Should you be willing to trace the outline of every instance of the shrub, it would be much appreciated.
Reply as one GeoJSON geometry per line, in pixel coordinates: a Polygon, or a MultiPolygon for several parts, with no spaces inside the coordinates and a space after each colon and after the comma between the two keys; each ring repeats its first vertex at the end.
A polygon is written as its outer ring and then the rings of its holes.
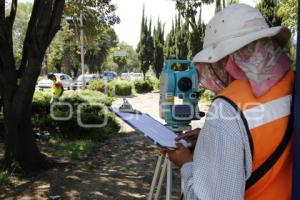
{"type": "Polygon", "coordinates": [[[213,100],[215,97],[215,93],[212,92],[212,91],[205,89],[203,93],[201,95],[201,100],[203,100],[210,104],[213,100]]]}
{"type": "Polygon", "coordinates": [[[87,87],[87,89],[97,91],[104,93],[108,92],[106,90],[107,86],[107,82],[103,80],[99,79],[94,79],[96,80],[91,81],[87,87]]]}
{"type": "Polygon", "coordinates": [[[135,89],[137,93],[145,93],[150,92],[154,90],[154,87],[153,82],[152,82],[148,79],[144,80],[142,79],[138,79],[140,80],[136,80],[134,83],[135,89]]]}
{"type": "Polygon", "coordinates": [[[10,174],[6,171],[1,171],[0,169],[0,188],[6,185],[10,182],[10,174]]]}
{"type": "Polygon", "coordinates": [[[119,131],[119,125],[112,114],[108,112],[106,106],[110,106],[113,99],[105,95],[100,92],[88,90],[69,91],[65,92],[59,103],[64,103],[62,104],[58,104],[54,106],[52,116],[63,118],[70,116],[70,119],[66,120],[61,120],[55,121],[50,116],[50,109],[48,93],[36,92],[33,101],[32,119],[34,127],[41,130],[48,130],[52,132],[59,132],[68,138],[92,138],[96,140],[101,140],[110,136],[110,135],[119,131]],[[90,127],[91,124],[103,124],[105,119],[107,119],[107,124],[103,127],[98,126],[94,128],[90,127]],[[70,113],[70,107],[64,104],[69,103],[73,109],[73,113],[70,113]],[[81,126],[83,124],[88,125],[84,127],[81,126]],[[82,124],[78,123],[82,121],[82,124]]]}
{"type": "Polygon", "coordinates": [[[155,91],[156,90],[159,90],[160,86],[160,82],[159,79],[158,79],[155,77],[147,77],[146,80],[150,80],[149,81],[153,87],[155,91]]]}
{"type": "Polygon", "coordinates": [[[132,93],[132,86],[130,82],[126,81],[117,81],[115,84],[114,82],[115,86],[115,94],[119,96],[130,96],[132,93]]]}
{"type": "Polygon", "coordinates": [[[47,114],[49,112],[50,108],[50,104],[49,104],[51,97],[51,92],[46,91],[44,92],[40,91],[36,91],[33,98],[32,107],[32,113],[35,114],[39,113],[38,114],[42,113],[47,114]]]}

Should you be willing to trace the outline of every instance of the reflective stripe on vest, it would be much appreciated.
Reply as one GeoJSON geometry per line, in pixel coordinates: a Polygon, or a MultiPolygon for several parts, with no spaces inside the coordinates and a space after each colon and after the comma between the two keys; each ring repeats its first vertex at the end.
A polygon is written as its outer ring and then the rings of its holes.
{"type": "Polygon", "coordinates": [[[272,200],[276,199],[285,200],[291,200],[292,161],[291,156],[291,144],[290,140],[283,140],[286,138],[290,112],[291,98],[294,77],[294,73],[291,69],[279,82],[264,95],[260,97],[255,97],[252,92],[251,86],[247,81],[235,80],[219,94],[219,97],[227,99],[236,107],[242,112],[241,116],[245,124],[245,127],[248,134],[250,146],[252,153],[252,172],[251,176],[247,181],[247,187],[245,191],[245,200],[272,200]],[[267,172],[261,173],[256,173],[272,157],[282,143],[282,141],[288,141],[282,153],[279,154],[279,157],[274,164],[267,166],[271,166],[267,172]],[[257,179],[253,178],[255,177],[260,177],[257,179]],[[262,176],[255,176],[259,174],[262,176]]]}
{"type": "Polygon", "coordinates": [[[290,109],[291,107],[292,94],[287,96],[283,97],[277,99],[255,107],[251,108],[247,110],[243,111],[243,113],[248,123],[248,129],[252,129],[256,128],[265,124],[279,119],[290,115],[291,111],[290,109]]]}

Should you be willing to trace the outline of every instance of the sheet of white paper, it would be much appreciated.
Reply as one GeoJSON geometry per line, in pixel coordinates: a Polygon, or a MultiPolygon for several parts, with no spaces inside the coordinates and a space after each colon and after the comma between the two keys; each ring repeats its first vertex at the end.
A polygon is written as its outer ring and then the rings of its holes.
{"type": "MultiPolygon", "coordinates": [[[[150,115],[146,114],[139,114],[129,113],[119,112],[119,110],[115,108],[111,108],[109,109],[113,112],[124,121],[132,127],[140,132],[144,133],[145,136],[151,139],[154,143],[166,148],[176,148],[176,144],[175,139],[177,136],[173,131],[166,127],[158,121],[151,117],[150,115]]],[[[187,141],[182,141],[180,142],[184,144],[182,145],[187,145],[187,141]]]]}

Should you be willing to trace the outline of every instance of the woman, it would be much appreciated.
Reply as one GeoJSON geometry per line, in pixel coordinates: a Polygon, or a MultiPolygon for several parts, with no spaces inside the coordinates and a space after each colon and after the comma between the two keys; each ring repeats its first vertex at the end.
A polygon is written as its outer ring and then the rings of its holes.
{"type": "MultiPolygon", "coordinates": [[[[293,73],[290,68],[291,62],[287,55],[282,50],[290,38],[290,31],[283,27],[277,27],[269,28],[262,15],[258,10],[244,4],[236,4],[227,7],[213,18],[206,27],[204,42],[204,49],[195,56],[194,61],[198,70],[202,86],[219,94],[213,102],[208,112],[206,121],[198,137],[194,153],[178,144],[178,149],[174,151],[168,151],[169,160],[181,167],[181,173],[184,184],[184,198],[190,200],[194,199],[209,200],[228,199],[232,200],[241,199],[255,199],[269,200],[278,199],[282,200],[291,199],[291,124],[289,120],[293,79],[293,73]]],[[[189,134],[182,137],[189,139],[189,134]]]]}

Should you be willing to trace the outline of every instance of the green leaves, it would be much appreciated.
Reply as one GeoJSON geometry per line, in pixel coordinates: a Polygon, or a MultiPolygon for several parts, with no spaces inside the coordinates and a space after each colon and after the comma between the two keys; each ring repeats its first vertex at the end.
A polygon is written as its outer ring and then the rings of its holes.
{"type": "Polygon", "coordinates": [[[154,48],[152,32],[152,23],[151,19],[148,26],[147,18],[145,18],[144,11],[143,9],[143,12],[141,28],[140,40],[138,46],[137,51],[139,55],[139,59],[141,63],[141,68],[144,74],[145,75],[153,61],[153,54],[154,48]]]}
{"type": "Polygon", "coordinates": [[[294,33],[295,33],[297,26],[297,17],[298,5],[298,1],[294,0],[284,0],[279,4],[278,15],[282,17],[282,20],[283,24],[293,30],[291,31],[294,33]]]}
{"type": "Polygon", "coordinates": [[[278,13],[279,5],[277,2],[277,0],[262,0],[261,2],[256,5],[256,6],[260,11],[266,20],[270,27],[271,26],[280,26],[282,23],[282,18],[278,13]]]}

